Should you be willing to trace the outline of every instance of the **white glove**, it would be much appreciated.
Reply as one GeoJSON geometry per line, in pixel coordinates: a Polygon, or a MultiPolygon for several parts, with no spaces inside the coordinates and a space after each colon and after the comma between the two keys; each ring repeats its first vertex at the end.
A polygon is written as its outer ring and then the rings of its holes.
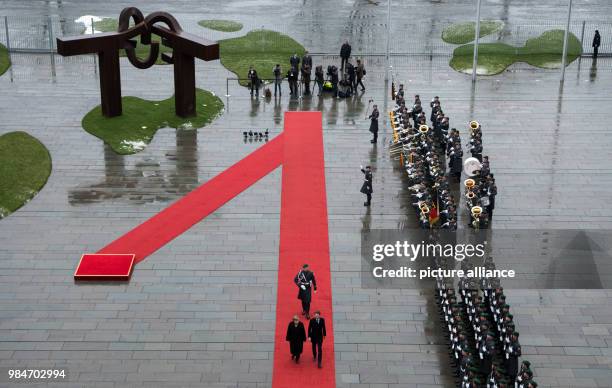
{"type": "Polygon", "coordinates": [[[363,169],[363,167],[364,166],[360,165],[360,169],[363,169]]]}
{"type": "Polygon", "coordinates": [[[302,290],[306,290],[306,287],[303,285],[300,286],[302,290]]]}

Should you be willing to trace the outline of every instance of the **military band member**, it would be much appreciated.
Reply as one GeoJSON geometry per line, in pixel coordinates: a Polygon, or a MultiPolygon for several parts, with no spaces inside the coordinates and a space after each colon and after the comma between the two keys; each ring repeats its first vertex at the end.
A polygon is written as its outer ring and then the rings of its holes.
{"type": "Polygon", "coordinates": [[[294,280],[295,283],[298,287],[298,299],[300,299],[302,303],[302,308],[303,310],[302,315],[305,315],[306,319],[310,319],[309,311],[312,298],[312,288],[316,294],[317,289],[315,275],[310,269],[308,264],[304,264],[302,268],[295,277],[294,280]]]}

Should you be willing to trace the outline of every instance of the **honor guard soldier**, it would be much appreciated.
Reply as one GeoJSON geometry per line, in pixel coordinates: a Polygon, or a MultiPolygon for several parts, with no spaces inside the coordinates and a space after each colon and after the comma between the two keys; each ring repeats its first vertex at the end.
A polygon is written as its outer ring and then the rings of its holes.
{"type": "Polygon", "coordinates": [[[518,331],[511,334],[510,342],[506,348],[505,353],[505,364],[507,373],[510,378],[513,385],[516,378],[518,370],[518,359],[521,355],[521,346],[518,340],[519,335],[518,331]]]}
{"type": "Polygon", "coordinates": [[[378,124],[379,112],[377,106],[378,105],[373,105],[373,110],[369,117],[371,121],[369,131],[373,134],[373,138],[371,141],[373,144],[377,142],[378,134],[378,124]]]}
{"type": "Polygon", "coordinates": [[[302,308],[303,310],[302,315],[305,315],[306,319],[310,319],[309,311],[312,298],[312,289],[313,287],[316,294],[317,289],[315,277],[314,273],[309,269],[309,264],[304,264],[302,268],[295,277],[294,280],[295,283],[298,287],[298,299],[300,299],[302,303],[302,308]]]}
{"type": "Polygon", "coordinates": [[[365,170],[361,165],[361,170],[364,175],[364,182],[361,187],[360,192],[366,195],[367,200],[364,202],[364,206],[370,206],[371,202],[371,198],[373,190],[372,183],[373,177],[372,172],[370,166],[366,166],[365,170]]]}

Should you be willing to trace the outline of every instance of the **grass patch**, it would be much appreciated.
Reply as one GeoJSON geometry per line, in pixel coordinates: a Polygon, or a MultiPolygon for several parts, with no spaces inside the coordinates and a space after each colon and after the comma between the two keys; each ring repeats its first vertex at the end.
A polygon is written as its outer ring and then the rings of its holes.
{"type": "Polygon", "coordinates": [[[213,19],[206,20],[202,20],[198,22],[199,25],[206,28],[218,31],[227,32],[235,32],[240,30],[244,27],[241,23],[234,21],[229,20],[213,19]]]}
{"type": "Polygon", "coordinates": [[[11,64],[7,48],[4,45],[0,44],[0,76],[4,74],[7,71],[11,64]]]}
{"type": "MultiPolygon", "coordinates": [[[[295,40],[288,36],[274,31],[266,30],[255,30],[242,37],[226,39],[219,41],[220,49],[220,58],[222,65],[235,74],[240,78],[247,78],[249,66],[253,65],[257,72],[260,78],[273,78],[273,68],[275,64],[280,63],[285,73],[290,68],[289,57],[295,53],[301,57],[305,52],[305,48],[295,40]]],[[[240,85],[247,86],[248,81],[240,81],[240,85]]]]}
{"type": "MultiPolygon", "coordinates": [[[[442,33],[442,40],[448,43],[455,44],[465,44],[473,41],[475,37],[476,27],[476,22],[465,22],[463,23],[455,23],[450,26],[445,28],[442,33]]],[[[502,29],[504,23],[500,21],[489,20],[485,20],[480,22],[480,32],[479,36],[482,37],[492,34],[502,29]]]]}
{"type": "MultiPolygon", "coordinates": [[[[479,44],[478,63],[477,74],[484,75],[492,75],[501,73],[509,66],[516,62],[525,62],[533,66],[544,68],[560,68],[562,59],[564,30],[550,30],[535,38],[528,39],[524,47],[516,47],[501,43],[489,43],[479,44]]],[[[450,63],[452,68],[460,72],[471,73],[473,56],[473,43],[455,48],[450,63]]],[[[567,66],[582,54],[582,49],[579,39],[571,32],[568,37],[568,47],[567,66]]]]}
{"type": "Polygon", "coordinates": [[[44,186],[51,172],[51,157],[46,147],[35,138],[24,132],[12,132],[0,136],[0,218],[5,217],[18,209],[34,197],[44,186]]]}
{"type": "MultiPolygon", "coordinates": [[[[96,31],[107,32],[117,31],[118,25],[118,20],[113,18],[103,18],[102,20],[93,22],[93,26],[96,31]]],[[[153,33],[150,40],[159,43],[159,54],[155,64],[165,65],[169,64],[161,60],[161,53],[171,53],[172,49],[161,44],[161,38],[153,33]]],[[[144,45],[140,43],[139,37],[135,37],[137,42],[136,49],[136,55],[142,59],[146,59],[150,50],[150,45],[144,45]]],[[[126,56],[125,50],[121,49],[120,52],[120,56],[126,56]]]]}
{"type": "Polygon", "coordinates": [[[88,132],[104,141],[118,154],[134,154],[144,149],[150,142],[159,128],[167,127],[178,128],[200,128],[211,122],[222,113],[224,105],[220,98],[205,90],[196,89],[196,97],[197,115],[190,118],[183,118],[175,115],[174,96],[161,101],[152,101],[130,96],[122,97],[123,115],[109,118],[103,116],[99,105],[86,114],[82,121],[83,128],[88,132]]]}

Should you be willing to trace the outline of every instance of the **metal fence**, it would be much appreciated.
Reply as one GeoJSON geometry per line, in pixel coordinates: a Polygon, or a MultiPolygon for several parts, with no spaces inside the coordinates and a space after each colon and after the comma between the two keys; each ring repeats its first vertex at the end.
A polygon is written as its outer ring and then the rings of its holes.
{"type": "MultiPolygon", "coordinates": [[[[352,24],[339,27],[333,23],[321,23],[309,21],[295,24],[253,25],[246,24],[242,30],[234,33],[225,33],[202,28],[192,22],[182,23],[185,30],[206,38],[215,40],[241,36],[251,30],[264,29],[276,31],[289,36],[302,44],[312,53],[332,55],[338,54],[340,45],[345,39],[349,40],[353,48],[353,54],[359,56],[370,56],[385,55],[387,30],[386,24],[352,24]]],[[[48,52],[56,49],[56,37],[82,34],[86,28],[85,24],[56,16],[46,17],[11,16],[0,16],[0,42],[8,47],[11,52],[48,52]]],[[[391,22],[392,28],[389,47],[390,55],[452,55],[454,49],[460,45],[445,43],[441,38],[443,30],[453,24],[449,22],[425,23],[412,23],[398,19],[391,22]]],[[[515,46],[523,46],[528,39],[536,38],[544,32],[553,29],[564,29],[564,22],[537,21],[537,23],[523,24],[506,23],[502,29],[481,39],[482,43],[500,42],[515,46]]],[[[599,30],[602,38],[600,50],[601,55],[612,55],[612,24],[598,24],[586,21],[574,21],[570,27],[571,32],[582,42],[583,53],[587,55],[593,52],[591,45],[595,29],[599,30]]],[[[287,41],[279,35],[268,35],[262,43],[262,47],[271,43],[283,44],[287,41]],[[269,42],[277,38],[279,42],[269,42]]]]}

